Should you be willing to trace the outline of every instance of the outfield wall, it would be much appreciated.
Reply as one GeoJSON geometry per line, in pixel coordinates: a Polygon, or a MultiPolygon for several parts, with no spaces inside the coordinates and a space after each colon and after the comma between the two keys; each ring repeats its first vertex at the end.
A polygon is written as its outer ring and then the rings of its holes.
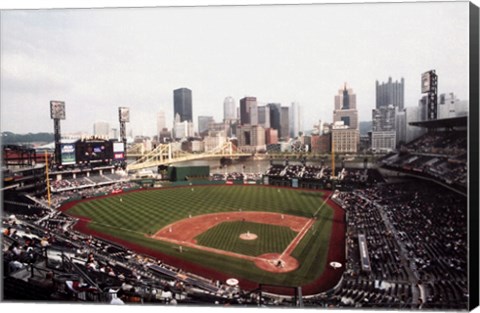
{"type": "Polygon", "coordinates": [[[185,181],[191,178],[204,178],[209,176],[210,172],[210,166],[170,166],[167,171],[170,181],[185,181]]]}

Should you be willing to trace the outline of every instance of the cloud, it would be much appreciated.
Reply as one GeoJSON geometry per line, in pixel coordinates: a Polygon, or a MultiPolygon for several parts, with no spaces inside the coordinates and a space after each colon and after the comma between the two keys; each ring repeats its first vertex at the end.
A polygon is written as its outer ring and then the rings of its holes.
{"type": "Polygon", "coordinates": [[[194,121],[198,115],[213,115],[218,122],[223,118],[223,99],[231,95],[237,102],[246,95],[256,96],[261,103],[278,102],[288,106],[293,100],[302,104],[307,128],[320,119],[332,121],[334,95],[346,81],[357,95],[360,120],[370,120],[375,101],[375,80],[386,81],[390,75],[394,79],[406,78],[406,106],[415,106],[420,97],[419,84],[421,72],[435,68],[440,78],[440,92],[456,92],[461,99],[468,99],[468,5],[464,3],[422,3],[398,4],[233,7],[39,10],[2,12],[1,45],[1,80],[2,129],[23,132],[52,130],[48,109],[49,100],[56,99],[66,101],[67,119],[62,124],[62,131],[91,131],[95,120],[117,121],[117,108],[124,105],[131,108],[132,121],[129,125],[137,134],[155,134],[156,112],[165,110],[168,126],[172,123],[173,90],[180,87],[192,88],[194,121]]]}

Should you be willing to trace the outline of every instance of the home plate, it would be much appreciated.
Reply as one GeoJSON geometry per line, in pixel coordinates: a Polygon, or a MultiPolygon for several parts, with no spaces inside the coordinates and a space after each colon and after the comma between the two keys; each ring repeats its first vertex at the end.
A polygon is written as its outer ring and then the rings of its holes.
{"type": "Polygon", "coordinates": [[[297,260],[293,257],[289,255],[285,255],[281,256],[280,254],[276,253],[269,253],[258,256],[254,262],[256,266],[263,270],[276,273],[283,273],[293,271],[298,268],[299,264],[297,260]]]}

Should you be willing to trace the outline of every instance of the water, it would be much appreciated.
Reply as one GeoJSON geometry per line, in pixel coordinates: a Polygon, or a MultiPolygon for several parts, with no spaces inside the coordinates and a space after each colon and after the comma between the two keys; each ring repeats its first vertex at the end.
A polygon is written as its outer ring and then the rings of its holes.
{"type": "MultiPolygon", "coordinates": [[[[221,174],[237,172],[244,173],[265,173],[270,165],[270,159],[256,159],[252,158],[233,160],[232,164],[227,166],[221,167],[219,158],[211,159],[202,159],[183,162],[173,163],[172,166],[210,166],[210,174],[221,174]]],[[[351,168],[363,168],[363,162],[350,162],[346,161],[344,166],[351,168]]],[[[307,165],[321,166],[321,160],[307,160],[307,165]]],[[[274,160],[274,164],[284,164],[284,160],[278,159],[274,160]]],[[[330,166],[331,164],[329,160],[325,160],[325,166],[330,166]]],[[[290,164],[299,164],[299,161],[290,161],[290,164]]],[[[149,170],[156,172],[158,168],[149,168],[149,170]]],[[[340,166],[340,161],[337,161],[336,167],[340,166]]]]}
{"type": "MultiPolygon", "coordinates": [[[[234,160],[232,164],[221,168],[219,159],[207,159],[176,163],[173,165],[184,166],[210,166],[211,175],[217,173],[222,174],[235,172],[254,173],[265,173],[270,165],[270,159],[257,159],[249,158],[244,160],[234,160]]],[[[351,162],[345,161],[345,167],[350,168],[363,168],[364,166],[363,162],[351,162]]],[[[307,160],[307,165],[316,166],[321,166],[321,160],[307,160]]],[[[273,161],[276,164],[284,164],[284,160],[277,159],[273,161]]],[[[290,161],[290,164],[300,164],[300,161],[290,161]]],[[[330,161],[325,161],[324,165],[331,166],[330,161]]],[[[336,167],[340,166],[341,162],[337,161],[336,167]]]]}

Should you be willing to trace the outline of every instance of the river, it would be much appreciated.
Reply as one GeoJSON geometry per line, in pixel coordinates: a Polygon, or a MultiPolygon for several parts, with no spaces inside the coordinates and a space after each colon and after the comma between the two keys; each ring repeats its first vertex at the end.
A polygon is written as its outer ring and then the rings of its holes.
{"type": "MultiPolygon", "coordinates": [[[[248,158],[238,159],[234,159],[231,164],[222,168],[220,165],[220,158],[210,158],[206,159],[201,159],[189,161],[172,163],[173,166],[209,166],[211,175],[217,173],[222,174],[235,172],[252,173],[262,174],[266,172],[270,165],[271,160],[267,158],[261,159],[248,158]]],[[[348,168],[364,168],[364,163],[357,160],[345,161],[344,166],[348,168]]],[[[312,159],[307,157],[307,165],[322,166],[322,161],[318,159],[312,159]]],[[[276,159],[272,161],[275,164],[284,164],[285,160],[280,159],[276,159]]],[[[324,159],[324,165],[331,166],[331,160],[324,159]]],[[[290,164],[299,164],[301,160],[290,160],[290,164]]],[[[336,168],[341,167],[341,162],[337,157],[336,164],[336,168]]],[[[158,169],[156,168],[147,168],[155,173],[158,169]]],[[[369,168],[374,167],[371,161],[368,165],[369,168]]],[[[129,159],[128,164],[135,160],[129,159]]]]}

